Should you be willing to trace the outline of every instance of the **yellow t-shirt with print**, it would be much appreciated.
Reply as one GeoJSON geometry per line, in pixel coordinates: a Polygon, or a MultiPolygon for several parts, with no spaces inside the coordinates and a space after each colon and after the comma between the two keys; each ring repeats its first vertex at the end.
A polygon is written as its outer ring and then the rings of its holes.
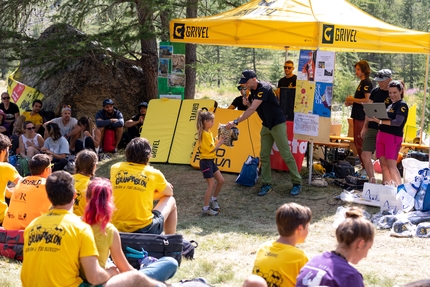
{"type": "Polygon", "coordinates": [[[16,169],[11,164],[4,162],[0,162],[0,216],[0,223],[2,223],[6,214],[6,213],[8,206],[5,201],[6,191],[7,185],[9,181],[14,182],[17,178],[21,177],[20,176],[16,169]]]}
{"type": "Polygon", "coordinates": [[[202,137],[199,148],[200,150],[200,156],[199,154],[200,159],[214,159],[216,158],[215,145],[213,134],[209,131],[210,132],[206,131],[203,130],[202,135],[202,137]]]}
{"type": "Polygon", "coordinates": [[[77,216],[81,216],[84,214],[84,210],[86,205],[86,191],[91,179],[89,176],[86,176],[78,173],[73,175],[74,180],[75,184],[76,196],[73,207],[73,213],[77,215],[77,216]]]}
{"type": "MultiPolygon", "coordinates": [[[[110,249],[113,243],[113,239],[114,233],[116,229],[111,223],[108,223],[104,231],[102,233],[100,224],[91,225],[93,232],[95,241],[99,254],[98,261],[100,266],[104,269],[108,258],[110,254],[110,249]]],[[[81,266],[80,273],[82,279],[86,280],[86,277],[81,266]]]]}
{"type": "Polygon", "coordinates": [[[21,271],[21,279],[23,286],[42,287],[50,286],[77,287],[84,281],[79,277],[80,257],[98,256],[98,254],[91,227],[74,214],[66,210],[60,209],[54,209],[32,221],[25,230],[24,235],[24,259],[21,271]]]}
{"type": "Polygon", "coordinates": [[[309,261],[307,255],[301,250],[294,246],[273,241],[269,241],[262,244],[257,252],[252,273],[264,278],[269,286],[290,287],[294,287],[296,283],[296,279],[302,267],[309,261]]]}
{"type": "Polygon", "coordinates": [[[32,122],[35,125],[42,125],[43,123],[43,118],[39,113],[32,115],[31,116],[31,111],[25,111],[27,112],[23,112],[22,115],[25,116],[25,120],[28,121],[32,122]]]}
{"type": "Polygon", "coordinates": [[[46,179],[39,176],[27,176],[19,181],[15,188],[10,201],[6,216],[3,223],[3,227],[8,230],[24,230],[32,220],[47,212],[52,205],[48,198],[45,187],[46,185],[46,179]]]}
{"type": "Polygon", "coordinates": [[[110,174],[110,178],[113,188],[113,196],[116,209],[113,214],[111,221],[120,232],[133,232],[147,226],[152,223],[153,213],[152,215],[154,195],[155,191],[161,192],[167,187],[167,182],[163,174],[158,170],[149,165],[131,163],[129,162],[115,163],[111,168],[110,174]]]}

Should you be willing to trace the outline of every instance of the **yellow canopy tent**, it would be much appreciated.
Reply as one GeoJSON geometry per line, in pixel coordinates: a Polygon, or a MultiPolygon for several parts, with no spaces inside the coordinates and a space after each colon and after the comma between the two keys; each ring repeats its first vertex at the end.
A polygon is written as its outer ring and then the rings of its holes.
{"type": "MultiPolygon", "coordinates": [[[[427,65],[424,86],[424,90],[427,91],[428,69],[430,42],[430,33],[406,29],[388,24],[366,13],[344,0],[254,0],[235,9],[213,16],[198,18],[175,19],[170,22],[170,41],[175,42],[276,49],[314,49],[339,51],[427,54],[427,65]]],[[[424,110],[423,108],[420,134],[423,128],[424,110]]]]}
{"type": "Polygon", "coordinates": [[[235,9],[209,17],[180,19],[175,19],[170,22],[170,38],[172,42],[177,42],[248,47],[278,49],[315,49],[337,51],[408,53],[428,54],[430,47],[430,33],[410,30],[394,26],[377,19],[343,0],[254,0],[235,9]]]}

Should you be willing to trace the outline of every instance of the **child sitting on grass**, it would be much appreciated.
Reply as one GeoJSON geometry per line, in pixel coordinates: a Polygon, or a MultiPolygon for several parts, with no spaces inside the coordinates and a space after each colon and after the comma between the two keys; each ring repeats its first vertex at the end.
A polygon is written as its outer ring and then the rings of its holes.
{"type": "Polygon", "coordinates": [[[254,263],[253,273],[265,279],[268,286],[293,287],[296,283],[296,278],[299,273],[301,268],[308,262],[308,257],[303,251],[295,247],[298,244],[304,242],[308,234],[310,222],[312,217],[312,213],[309,207],[300,205],[296,203],[292,202],[281,205],[276,212],[276,221],[279,237],[276,241],[270,241],[262,244],[259,248],[256,255],[256,259],[254,263]]]}
{"type": "Polygon", "coordinates": [[[204,205],[202,211],[202,216],[215,216],[219,214],[220,208],[218,204],[217,197],[221,189],[224,182],[224,179],[215,162],[216,151],[224,142],[224,138],[220,137],[220,139],[215,146],[213,135],[210,130],[214,124],[214,114],[208,111],[199,110],[197,121],[198,139],[200,146],[200,169],[203,174],[203,176],[206,180],[208,185],[204,199],[204,205]]]}

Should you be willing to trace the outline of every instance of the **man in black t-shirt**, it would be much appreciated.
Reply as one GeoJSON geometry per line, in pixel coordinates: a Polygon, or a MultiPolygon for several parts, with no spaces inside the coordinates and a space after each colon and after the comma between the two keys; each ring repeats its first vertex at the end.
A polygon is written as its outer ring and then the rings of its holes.
{"type": "MultiPolygon", "coordinates": [[[[369,182],[376,183],[374,176],[374,170],[371,158],[376,149],[376,136],[378,132],[379,128],[378,124],[369,120],[367,116],[366,118],[361,132],[361,137],[363,138],[362,155],[362,163],[364,167],[369,178],[369,182]]],[[[376,73],[374,81],[378,82],[378,86],[372,90],[369,98],[370,102],[377,103],[385,103],[386,107],[387,107],[391,104],[391,100],[389,96],[388,90],[388,86],[391,80],[392,72],[388,69],[382,69],[376,73]]],[[[385,182],[385,177],[383,171],[383,182],[385,182]]]]}
{"type": "Polygon", "coordinates": [[[5,114],[5,118],[2,120],[7,124],[3,125],[8,129],[8,134],[12,134],[13,124],[20,114],[19,108],[16,104],[11,101],[11,98],[7,92],[3,92],[1,95],[1,101],[0,108],[5,114]]]}
{"type": "Polygon", "coordinates": [[[125,127],[129,128],[128,129],[128,133],[130,137],[129,140],[130,140],[136,137],[140,137],[140,130],[144,122],[147,110],[148,104],[147,102],[142,102],[138,105],[138,109],[139,113],[135,115],[129,120],[125,122],[125,127]]]}
{"type": "Polygon", "coordinates": [[[361,136],[361,132],[364,124],[365,114],[362,103],[369,103],[369,99],[371,90],[373,89],[373,85],[369,77],[370,73],[370,69],[369,65],[366,60],[361,60],[355,64],[355,70],[356,76],[361,80],[356,90],[354,97],[350,95],[346,98],[345,103],[346,107],[352,105],[351,119],[353,119],[353,123],[354,143],[359,157],[361,162],[363,163],[361,156],[362,152],[362,148],[363,140],[361,136]]]}
{"type": "Polygon", "coordinates": [[[293,72],[294,70],[294,64],[291,60],[287,60],[284,64],[284,69],[285,77],[281,78],[278,82],[278,86],[276,92],[281,108],[286,116],[287,121],[294,121],[294,114],[295,96],[295,92],[297,77],[293,72]]]}
{"type": "Polygon", "coordinates": [[[241,96],[236,97],[228,108],[229,109],[231,109],[244,110],[242,111],[246,110],[249,105],[248,97],[247,96],[249,95],[249,91],[248,94],[246,88],[243,87],[243,85],[240,85],[236,88],[240,91],[241,95],[241,96]]]}
{"type": "Polygon", "coordinates": [[[257,80],[257,74],[252,70],[245,70],[242,74],[239,84],[251,90],[249,98],[251,104],[245,112],[236,119],[227,124],[227,128],[232,128],[248,118],[256,111],[262,121],[262,128],[260,133],[261,137],[261,149],[260,153],[261,163],[261,177],[263,185],[257,196],[263,196],[272,190],[271,183],[271,174],[270,155],[273,144],[275,142],[284,161],[288,167],[293,185],[289,195],[298,195],[301,190],[301,176],[298,171],[297,165],[291,152],[288,140],[286,126],[286,119],[270,84],[269,83],[257,80]]]}

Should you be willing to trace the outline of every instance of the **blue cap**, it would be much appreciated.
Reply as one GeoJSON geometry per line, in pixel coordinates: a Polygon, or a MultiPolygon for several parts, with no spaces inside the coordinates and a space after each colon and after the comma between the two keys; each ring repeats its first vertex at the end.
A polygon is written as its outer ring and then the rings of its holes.
{"type": "Polygon", "coordinates": [[[252,78],[256,78],[257,77],[256,73],[252,70],[246,70],[242,72],[242,76],[239,82],[239,84],[246,84],[244,83],[248,82],[248,80],[252,78]]]}
{"type": "Polygon", "coordinates": [[[110,99],[105,99],[103,102],[103,107],[105,107],[107,105],[114,105],[114,102],[110,99]]]}

